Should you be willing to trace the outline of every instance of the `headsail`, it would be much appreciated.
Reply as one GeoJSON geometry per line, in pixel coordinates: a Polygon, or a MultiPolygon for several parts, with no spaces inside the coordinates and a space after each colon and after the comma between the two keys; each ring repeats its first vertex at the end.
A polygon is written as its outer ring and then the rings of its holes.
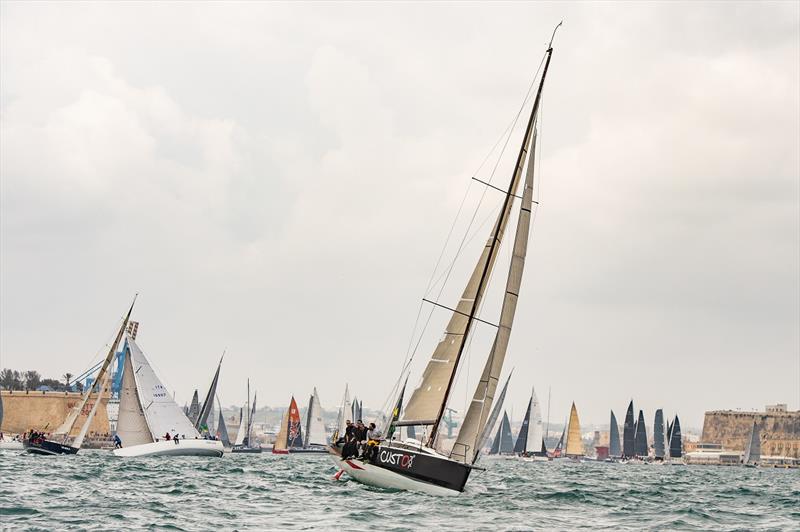
{"type": "Polygon", "coordinates": [[[240,446],[244,444],[247,428],[246,420],[244,414],[244,409],[240,407],[240,416],[239,425],[234,443],[234,445],[240,446]]]}
{"type": "MultiPolygon", "coordinates": [[[[527,168],[521,204],[499,324],[491,351],[451,454],[451,458],[468,463],[477,452],[476,437],[480,434],[489,414],[509,342],[519,294],[527,250],[532,208],[536,135],[535,128],[542,92],[553,50],[551,45],[547,51],[547,57],[509,188],[493,233],[470,282],[478,280],[473,298],[467,301],[462,297],[458,310],[463,311],[462,304],[472,302],[464,306],[471,309],[465,322],[463,336],[449,340],[459,339],[460,344],[456,363],[462,351],[472,318],[480,303],[485,285],[486,275],[491,272],[510,213],[511,199],[515,194],[527,157],[527,168]],[[478,279],[476,275],[482,268],[483,276],[478,279]]],[[[451,323],[457,318],[465,318],[454,313],[451,323]]],[[[465,297],[470,295],[465,290],[465,297]]],[[[434,426],[433,439],[436,434],[434,426]]]]}
{"type": "Polygon", "coordinates": [[[512,454],[514,451],[514,446],[510,423],[507,412],[504,412],[501,424],[498,428],[497,435],[493,444],[491,454],[512,454]]]}
{"type": "Polygon", "coordinates": [[[216,432],[217,438],[222,442],[224,447],[230,447],[231,445],[228,432],[221,405],[217,397],[219,415],[217,423],[216,432]]]}
{"type": "Polygon", "coordinates": [[[198,391],[199,390],[195,389],[193,395],[188,411],[187,416],[192,422],[194,425],[199,417],[200,409],[198,391]]]}
{"type": "Polygon", "coordinates": [[[672,424],[669,445],[669,452],[670,458],[682,458],[682,440],[680,424],[678,416],[676,415],[672,424]]]}
{"type": "Polygon", "coordinates": [[[509,382],[510,382],[511,375],[510,373],[501,391],[496,400],[491,413],[483,430],[477,441],[478,454],[476,452],[473,463],[478,459],[480,451],[484,448],[487,443],[491,431],[495,424],[503,405],[509,382]]]}
{"type": "Polygon", "coordinates": [[[168,432],[172,434],[178,434],[183,438],[194,438],[199,436],[192,423],[186,416],[156,375],[146,357],[132,336],[128,335],[128,350],[133,366],[133,373],[138,393],[149,430],[153,438],[161,438],[168,432]]]}
{"type": "Polygon", "coordinates": [[[634,409],[633,400],[631,400],[627,410],[623,430],[623,457],[628,458],[632,458],[635,454],[635,444],[634,442],[635,430],[634,409]]]}
{"type": "Polygon", "coordinates": [[[117,434],[120,438],[124,446],[131,446],[152,443],[154,439],[148,427],[143,408],[137,389],[134,373],[134,367],[128,346],[124,360],[124,366],[120,394],[120,401],[117,425],[117,434]]]}
{"type": "Polygon", "coordinates": [[[580,425],[577,410],[574,402],[573,401],[571,409],[567,434],[566,450],[565,453],[568,456],[572,456],[576,457],[584,455],[584,450],[580,425]]]}
{"type": "Polygon", "coordinates": [[[346,383],[346,386],[342,403],[339,409],[338,415],[337,430],[336,434],[338,438],[343,438],[346,427],[346,421],[351,414],[349,411],[350,408],[349,387],[346,383]]]}
{"type": "Polygon", "coordinates": [[[747,443],[743,459],[743,464],[748,465],[757,465],[760,461],[760,429],[757,420],[754,420],[751,431],[750,437],[747,443]]]}
{"type": "Polygon", "coordinates": [[[635,455],[644,458],[648,456],[648,443],[646,429],[643,412],[641,409],[639,412],[638,419],[635,430],[634,441],[635,455]]]}
{"type": "Polygon", "coordinates": [[[514,448],[514,454],[520,454],[525,453],[527,449],[530,420],[532,404],[532,398],[531,398],[527,407],[525,416],[521,425],[514,448]]]}
{"type": "Polygon", "coordinates": [[[322,409],[316,387],[309,399],[309,404],[307,413],[306,434],[304,445],[307,448],[312,445],[327,445],[327,439],[322,415],[322,409]]]}
{"type": "Polygon", "coordinates": [[[614,457],[619,457],[621,453],[619,431],[617,421],[614,413],[612,409],[611,413],[610,424],[609,449],[609,456],[614,457]]]}
{"type": "Polygon", "coordinates": [[[198,417],[195,423],[195,428],[199,430],[203,429],[204,427],[208,428],[210,415],[212,409],[220,372],[222,360],[224,357],[224,352],[223,355],[219,362],[211,384],[204,400],[203,404],[200,409],[198,417]]]}
{"type": "Polygon", "coordinates": [[[664,428],[663,413],[662,409],[658,409],[655,413],[653,439],[654,455],[656,459],[663,459],[665,455],[664,434],[664,428]]]}
{"type": "Polygon", "coordinates": [[[246,440],[245,444],[250,447],[254,447],[253,427],[255,416],[256,411],[257,391],[254,394],[250,412],[248,418],[247,428],[246,433],[246,440]]]}

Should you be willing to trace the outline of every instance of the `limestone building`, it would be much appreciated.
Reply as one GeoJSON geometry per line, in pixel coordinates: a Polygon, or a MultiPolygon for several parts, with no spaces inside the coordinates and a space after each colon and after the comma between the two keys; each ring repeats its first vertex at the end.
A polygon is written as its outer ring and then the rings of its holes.
{"type": "Polygon", "coordinates": [[[702,437],[702,442],[720,444],[727,451],[744,451],[754,420],[758,423],[761,431],[761,453],[765,456],[784,456],[796,458],[800,458],[800,411],[789,411],[785,403],[775,405],[767,405],[764,412],[729,411],[710,411],[705,413],[702,437]]]}

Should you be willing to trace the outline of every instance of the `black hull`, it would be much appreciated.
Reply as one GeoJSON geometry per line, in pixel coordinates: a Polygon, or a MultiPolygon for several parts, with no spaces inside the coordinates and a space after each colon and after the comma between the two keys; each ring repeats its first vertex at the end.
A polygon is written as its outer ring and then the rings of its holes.
{"type": "Polygon", "coordinates": [[[260,454],[262,451],[261,447],[251,447],[237,446],[233,446],[230,453],[245,454],[260,454]]]}
{"type": "Polygon", "coordinates": [[[26,439],[23,443],[24,450],[30,454],[53,456],[51,455],[72,455],[77,454],[79,448],[48,440],[38,440],[34,442],[26,439]]]}
{"type": "Polygon", "coordinates": [[[402,446],[380,445],[369,461],[362,459],[352,460],[357,464],[362,461],[374,466],[411,479],[458,492],[463,492],[466,483],[473,468],[469,465],[454,461],[446,457],[402,446]]]}
{"type": "Polygon", "coordinates": [[[310,448],[290,448],[289,451],[290,454],[327,454],[328,452],[327,448],[323,447],[314,447],[310,448]]]}

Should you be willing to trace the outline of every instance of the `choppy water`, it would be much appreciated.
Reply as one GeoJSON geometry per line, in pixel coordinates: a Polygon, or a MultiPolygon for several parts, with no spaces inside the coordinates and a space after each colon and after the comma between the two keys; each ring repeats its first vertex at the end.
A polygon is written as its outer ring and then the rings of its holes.
{"type": "Polygon", "coordinates": [[[279,529],[417,530],[424,529],[483,530],[579,529],[800,530],[800,472],[796,470],[769,470],[726,467],[630,465],[566,462],[530,463],[507,460],[484,462],[488,471],[474,473],[463,495],[442,500],[425,495],[368,488],[351,481],[332,481],[335,470],[325,456],[228,455],[221,459],[179,458],[118,459],[103,451],[84,451],[72,457],[38,457],[0,452],[0,527],[7,529],[49,530],[58,529],[113,530],[147,528],[183,530],[279,529]]]}

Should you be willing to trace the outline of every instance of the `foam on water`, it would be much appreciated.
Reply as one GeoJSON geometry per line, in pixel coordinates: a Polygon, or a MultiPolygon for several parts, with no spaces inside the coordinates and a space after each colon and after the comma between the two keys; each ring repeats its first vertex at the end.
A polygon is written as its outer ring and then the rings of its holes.
{"type": "Polygon", "coordinates": [[[48,530],[69,529],[94,530],[150,528],[181,530],[236,529],[289,529],[408,530],[449,528],[459,530],[603,529],[800,530],[800,471],[725,467],[641,466],[597,463],[492,461],[484,463],[488,471],[474,473],[463,495],[442,500],[421,494],[374,489],[349,481],[333,481],[334,468],[324,455],[273,456],[270,452],[260,455],[227,455],[221,459],[179,458],[120,459],[101,451],[83,451],[76,456],[40,457],[7,452],[0,453],[0,527],[7,529],[48,530]]]}

